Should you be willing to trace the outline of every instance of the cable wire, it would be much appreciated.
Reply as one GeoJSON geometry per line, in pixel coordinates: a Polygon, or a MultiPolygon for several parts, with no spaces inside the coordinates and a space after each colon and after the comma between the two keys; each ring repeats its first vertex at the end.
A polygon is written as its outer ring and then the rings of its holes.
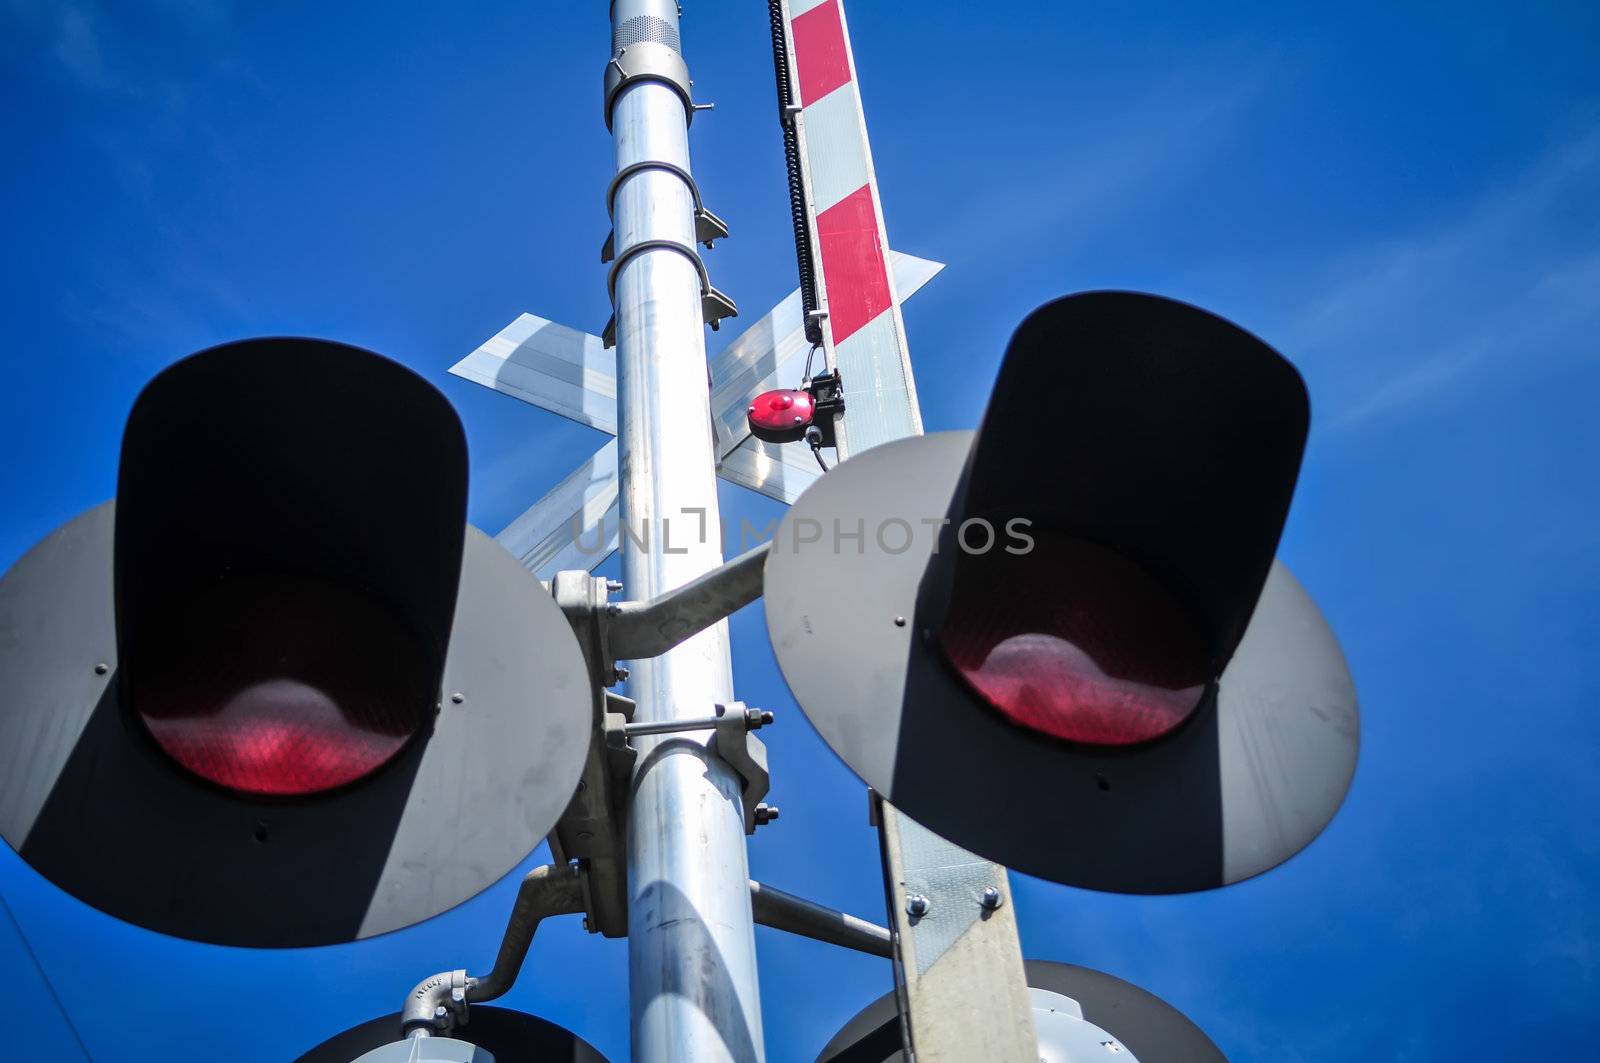
{"type": "Polygon", "coordinates": [[[822,343],[821,325],[815,316],[818,306],[813,252],[797,135],[791,111],[793,99],[781,0],[768,0],[780,121],[783,131],[784,151],[806,336],[814,347],[822,343]]]}

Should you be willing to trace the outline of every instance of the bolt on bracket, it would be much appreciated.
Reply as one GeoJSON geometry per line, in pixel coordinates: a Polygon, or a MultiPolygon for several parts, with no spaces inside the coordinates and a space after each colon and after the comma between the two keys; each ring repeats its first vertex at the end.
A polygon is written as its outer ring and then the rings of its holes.
{"type": "Polygon", "coordinates": [[[714,730],[708,747],[732,767],[741,780],[741,801],[746,834],[753,834],[756,828],[777,819],[779,810],[762,802],[771,787],[765,744],[750,732],[772,723],[774,718],[771,712],[750,708],[740,701],[717,706],[715,716],[676,720],[632,722],[620,712],[605,712],[602,724],[604,746],[611,776],[623,781],[631,775],[639,753],[628,741],[632,737],[681,733],[696,730],[714,730]]]}
{"type": "Polygon", "coordinates": [[[751,732],[747,723],[750,711],[741,701],[715,707],[719,717],[712,743],[719,755],[731,766],[742,781],[742,801],[746,835],[752,833],[771,816],[758,816],[758,808],[770,789],[770,778],[765,744],[751,732]]]}

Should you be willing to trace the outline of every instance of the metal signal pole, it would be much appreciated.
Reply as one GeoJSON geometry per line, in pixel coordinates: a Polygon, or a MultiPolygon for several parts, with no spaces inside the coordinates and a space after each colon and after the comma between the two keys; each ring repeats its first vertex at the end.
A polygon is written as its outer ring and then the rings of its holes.
{"type": "MultiPolygon", "coordinates": [[[[629,598],[649,599],[711,570],[723,562],[705,353],[703,299],[710,289],[696,247],[697,194],[690,173],[687,128],[693,110],[680,45],[676,0],[612,0],[612,57],[607,70],[606,113],[615,141],[613,296],[617,353],[623,574],[629,598]]],[[[705,731],[638,739],[640,753],[628,815],[629,936],[633,1058],[640,1063],[758,1062],[764,1055],[740,778],[717,753],[705,731]]],[[[640,722],[702,717],[733,698],[729,640],[724,620],[657,659],[634,661],[627,689],[640,722]]]]}

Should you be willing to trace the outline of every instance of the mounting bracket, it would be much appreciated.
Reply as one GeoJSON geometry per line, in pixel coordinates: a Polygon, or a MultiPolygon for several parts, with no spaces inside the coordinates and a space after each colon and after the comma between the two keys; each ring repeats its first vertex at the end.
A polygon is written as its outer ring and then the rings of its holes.
{"type": "Polygon", "coordinates": [[[765,744],[751,733],[748,724],[750,712],[740,701],[727,706],[716,705],[718,720],[711,744],[719,755],[736,771],[742,781],[742,799],[746,835],[753,834],[756,828],[775,816],[770,808],[763,817],[761,799],[767,795],[770,787],[770,777],[765,744]]]}
{"type": "MultiPolygon", "coordinates": [[[[608,274],[608,292],[614,306],[616,282],[620,270],[632,258],[639,254],[653,250],[672,250],[684,255],[695,265],[700,281],[703,321],[715,331],[719,330],[721,320],[737,315],[737,307],[732,299],[711,285],[707,269],[695,247],[674,240],[662,239],[649,239],[636,242],[618,252],[608,274]]],[[[614,347],[616,342],[616,320],[614,312],[601,333],[605,348],[614,347]]]]}
{"type": "Polygon", "coordinates": [[[686,112],[686,123],[690,124],[697,109],[692,100],[692,83],[686,61],[675,49],[660,43],[645,41],[631,44],[619,51],[607,64],[604,77],[604,116],[607,130],[612,131],[612,114],[617,99],[626,87],[641,81],[652,81],[667,85],[680,97],[686,112]]]}
{"type": "Polygon", "coordinates": [[[583,649],[595,693],[593,737],[576,792],[548,839],[554,859],[561,863],[576,861],[580,868],[587,928],[611,938],[627,935],[626,834],[623,825],[637,752],[628,736],[698,730],[715,730],[710,746],[740,775],[745,832],[776,818],[778,810],[761,803],[770,786],[765,745],[749,732],[772,722],[772,715],[734,702],[713,716],[671,721],[633,723],[633,701],[607,688],[625,679],[628,671],[616,662],[658,656],[760,597],[768,544],[764,544],[685,585],[646,602],[610,602],[621,586],[583,571],[558,571],[550,582],[551,593],[571,625],[583,649]]]}
{"type": "Polygon", "coordinates": [[[627,740],[635,736],[673,734],[696,730],[715,730],[709,747],[732,767],[741,780],[742,804],[746,834],[753,834],[757,827],[777,818],[777,810],[761,802],[771,788],[765,744],[750,732],[773,722],[773,713],[748,708],[740,701],[717,706],[713,717],[635,723],[621,713],[607,711],[602,722],[603,749],[610,777],[624,783],[631,775],[639,753],[627,740]]]}
{"type": "MultiPolygon", "coordinates": [[[[715,241],[729,237],[729,228],[723,220],[705,207],[696,181],[690,173],[677,165],[665,161],[648,159],[634,163],[619,170],[608,187],[606,197],[608,216],[614,220],[616,195],[624,180],[640,172],[656,170],[673,174],[685,183],[693,196],[696,233],[696,241],[709,249],[713,249],[715,241]]],[[[601,252],[601,263],[609,263],[615,256],[615,230],[608,234],[601,252]]]]}

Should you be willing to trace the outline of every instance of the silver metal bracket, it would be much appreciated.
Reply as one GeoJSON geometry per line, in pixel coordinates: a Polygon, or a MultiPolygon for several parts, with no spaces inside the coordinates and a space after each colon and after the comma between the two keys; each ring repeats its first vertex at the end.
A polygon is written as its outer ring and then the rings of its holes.
{"type": "MultiPolygon", "coordinates": [[[[708,249],[714,249],[715,241],[728,238],[729,234],[728,226],[721,218],[702,206],[697,205],[695,211],[696,241],[708,249]]],[[[615,232],[609,232],[601,250],[600,260],[603,264],[611,262],[615,256],[615,232]]],[[[667,168],[666,164],[651,163],[641,164],[641,168],[667,168]]]]}
{"type": "MultiPolygon", "coordinates": [[[[712,286],[706,267],[695,247],[670,239],[647,239],[632,244],[617,253],[607,277],[608,293],[614,306],[616,279],[621,269],[632,257],[650,250],[673,250],[685,256],[695,265],[700,281],[703,319],[714,331],[718,330],[722,319],[737,315],[737,307],[732,299],[712,286]]],[[[612,314],[602,334],[603,344],[608,348],[616,345],[615,314],[612,314]]]]}
{"type": "Polygon", "coordinates": [[[608,628],[605,621],[610,590],[608,581],[581,570],[568,570],[556,573],[550,582],[552,595],[572,626],[585,652],[594,685],[599,689],[611,686],[620,681],[609,647],[608,628]]]}
{"type": "Polygon", "coordinates": [[[692,84],[686,62],[676,50],[664,44],[646,41],[632,44],[620,50],[606,65],[604,80],[604,116],[607,129],[611,132],[613,110],[616,100],[625,88],[640,81],[654,81],[671,87],[681,99],[686,112],[686,122],[691,123],[696,109],[692,99],[692,84]]]}
{"type": "Polygon", "coordinates": [[[715,706],[715,715],[710,717],[657,721],[633,722],[621,713],[607,712],[602,723],[604,748],[610,773],[615,780],[624,781],[631,776],[639,752],[628,742],[631,737],[682,733],[699,730],[715,730],[709,747],[732,767],[741,780],[742,804],[746,834],[753,834],[756,828],[778,818],[776,809],[761,803],[771,787],[765,745],[750,732],[773,723],[773,713],[748,707],[741,702],[715,706]]]}
{"type": "Polygon", "coordinates": [[[632,702],[606,688],[623,678],[609,649],[609,629],[606,623],[612,584],[582,571],[558,572],[551,581],[551,592],[572,626],[586,657],[594,696],[594,728],[589,753],[575,793],[548,839],[554,859],[560,863],[576,860],[586,873],[581,877],[587,928],[613,938],[627,935],[626,850],[620,810],[625,806],[631,763],[622,764],[606,743],[606,723],[613,717],[623,723],[632,716],[632,702]]]}
{"type": "Polygon", "coordinates": [[[728,704],[718,704],[716,715],[682,720],[648,720],[636,724],[619,712],[606,712],[602,725],[602,744],[611,777],[623,784],[632,776],[639,752],[626,740],[644,735],[678,735],[696,730],[715,730],[709,745],[738,774],[744,810],[744,832],[755,835],[755,829],[778,818],[778,810],[761,802],[771,785],[771,776],[766,769],[766,743],[750,733],[773,722],[773,713],[749,708],[741,700],[728,704]]]}
{"type": "MultiPolygon", "coordinates": [[[[705,207],[697,183],[691,174],[677,165],[659,160],[642,160],[619,170],[608,187],[606,197],[608,216],[614,220],[616,196],[621,185],[627,178],[641,172],[655,170],[670,173],[682,180],[689,189],[693,198],[696,233],[696,241],[709,249],[714,248],[715,241],[729,237],[729,228],[723,220],[705,207]]],[[[601,252],[601,263],[609,263],[615,257],[615,234],[613,230],[607,237],[601,252]]]]}
{"type": "Polygon", "coordinates": [[[718,722],[711,744],[719,755],[732,767],[742,781],[742,801],[746,835],[752,834],[772,815],[760,816],[757,811],[770,788],[770,778],[765,744],[751,733],[747,726],[748,710],[742,702],[734,702],[727,706],[717,705],[718,722]]]}
{"type": "Polygon", "coordinates": [[[656,657],[759,598],[769,544],[763,544],[691,582],[648,601],[611,603],[610,596],[622,590],[620,585],[580,570],[557,572],[550,582],[550,591],[571,625],[583,649],[595,694],[593,735],[587,760],[572,800],[548,838],[556,862],[577,861],[583,872],[580,879],[587,928],[611,938],[627,935],[625,812],[637,755],[628,736],[713,729],[719,752],[741,778],[746,832],[775,817],[773,808],[758,811],[769,786],[765,748],[749,731],[772,723],[772,714],[735,704],[713,716],[679,721],[633,723],[633,701],[607,688],[627,677],[627,670],[616,662],[656,657]]]}
{"type": "Polygon", "coordinates": [[[605,617],[606,635],[604,650],[623,660],[654,658],[758,599],[762,592],[765,562],[770,550],[770,543],[764,543],[684,585],[647,602],[623,602],[608,610],[605,617]]]}
{"type": "Polygon", "coordinates": [[[738,316],[737,304],[728,295],[713,287],[708,287],[702,294],[702,315],[705,322],[714,331],[719,331],[721,321],[726,318],[738,316]]]}
{"type": "Polygon", "coordinates": [[[603,750],[610,777],[625,791],[638,758],[638,752],[628,741],[631,712],[626,715],[620,712],[606,711],[602,721],[603,750]]]}

